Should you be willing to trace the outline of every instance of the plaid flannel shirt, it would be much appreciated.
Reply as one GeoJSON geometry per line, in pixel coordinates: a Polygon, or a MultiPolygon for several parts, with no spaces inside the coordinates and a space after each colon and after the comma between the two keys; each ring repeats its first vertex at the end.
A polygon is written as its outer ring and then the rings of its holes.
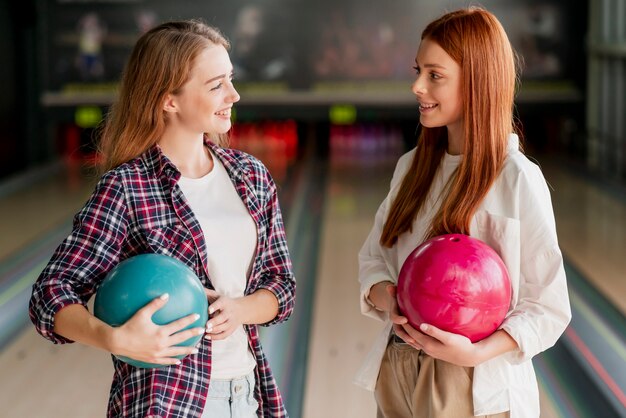
{"type": "MultiPolygon", "coordinates": [[[[40,334],[55,343],[69,343],[73,342],[53,332],[55,314],[65,306],[78,303],[85,306],[109,271],[122,260],[141,253],[157,253],[172,256],[192,267],[205,286],[212,289],[207,270],[207,255],[201,228],[177,183],[180,173],[157,145],[136,158],[104,174],[87,203],[75,217],[71,234],[62,242],[33,286],[29,310],[31,319],[40,334]]],[[[223,164],[237,191],[256,224],[258,238],[255,258],[245,293],[250,294],[259,289],[267,289],[277,296],[279,307],[278,316],[264,326],[285,321],[292,313],[295,297],[295,283],[275,184],[267,170],[259,160],[240,151],[221,148],[206,142],[223,164]]],[[[154,369],[135,368],[112,356],[115,368],[108,408],[108,417],[200,417],[205,403],[211,371],[211,341],[203,338],[199,353],[185,357],[180,365],[154,369]]],[[[259,404],[258,417],[288,417],[282,398],[261,347],[257,325],[244,325],[257,363],[255,396],[259,404]]]]}

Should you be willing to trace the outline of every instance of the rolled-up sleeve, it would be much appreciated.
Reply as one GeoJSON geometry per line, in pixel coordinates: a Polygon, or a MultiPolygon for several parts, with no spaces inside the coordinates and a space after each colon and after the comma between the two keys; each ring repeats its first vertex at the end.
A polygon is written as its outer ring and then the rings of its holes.
{"type": "Polygon", "coordinates": [[[382,232],[388,205],[389,195],[381,204],[376,214],[374,224],[358,255],[359,265],[360,301],[361,314],[383,321],[388,320],[388,313],[376,309],[369,300],[370,289],[376,284],[385,281],[396,282],[396,280],[390,272],[387,266],[383,252],[390,249],[383,249],[379,243],[382,232]]]}
{"type": "Polygon", "coordinates": [[[269,188],[270,198],[266,208],[266,214],[269,224],[267,231],[267,247],[262,268],[260,283],[257,289],[265,289],[273,293],[278,301],[278,314],[274,319],[261,325],[268,326],[286,321],[293,312],[295,300],[296,283],[289,251],[281,212],[275,184],[267,173],[269,188]]]}
{"type": "Polygon", "coordinates": [[[554,345],[569,324],[571,315],[566,279],[562,255],[558,245],[555,223],[550,194],[544,178],[539,169],[533,165],[533,168],[521,174],[519,187],[520,199],[521,268],[518,303],[501,327],[517,342],[519,349],[507,356],[513,364],[524,362],[554,345]]]}
{"type": "Polygon", "coordinates": [[[86,305],[97,288],[98,284],[110,269],[118,262],[120,251],[127,232],[127,211],[123,188],[116,176],[110,173],[104,175],[97,185],[89,200],[74,218],[72,230],[68,237],[56,249],[48,263],[34,284],[29,304],[29,315],[38,332],[44,337],[55,343],[69,343],[73,341],[54,333],[54,322],[56,313],[68,305],[77,304],[86,305]]]}

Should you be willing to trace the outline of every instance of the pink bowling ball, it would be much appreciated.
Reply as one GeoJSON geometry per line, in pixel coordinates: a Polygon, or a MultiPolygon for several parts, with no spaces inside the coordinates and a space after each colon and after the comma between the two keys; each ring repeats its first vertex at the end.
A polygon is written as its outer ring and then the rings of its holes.
{"type": "Polygon", "coordinates": [[[492,334],[500,325],[504,319],[509,307],[511,295],[511,285],[506,267],[497,253],[483,241],[461,234],[445,234],[425,241],[412,252],[403,264],[398,278],[397,297],[399,309],[413,327],[417,329],[423,323],[427,323],[443,330],[466,336],[474,343],[492,334]]]}

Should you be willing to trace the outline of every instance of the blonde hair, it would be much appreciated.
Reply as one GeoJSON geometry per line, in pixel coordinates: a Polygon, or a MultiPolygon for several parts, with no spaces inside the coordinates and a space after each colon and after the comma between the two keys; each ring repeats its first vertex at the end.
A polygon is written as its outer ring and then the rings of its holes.
{"type": "MultiPolygon", "coordinates": [[[[429,24],[423,32],[421,40],[428,39],[438,44],[461,67],[462,77],[463,117],[463,159],[454,176],[449,182],[446,194],[438,211],[434,217],[426,238],[448,233],[458,233],[469,234],[471,218],[485,197],[504,165],[508,135],[515,131],[513,111],[517,76],[515,54],[503,28],[495,16],[482,8],[472,7],[447,13],[429,24]]],[[[398,194],[393,202],[380,239],[381,245],[391,247],[402,233],[410,231],[415,218],[423,207],[438,167],[447,147],[447,127],[428,128],[422,127],[413,161],[401,184],[398,194]]]]}
{"type": "MultiPolygon", "coordinates": [[[[163,133],[165,125],[165,116],[162,106],[167,94],[176,94],[188,79],[196,57],[209,45],[222,45],[228,50],[230,45],[226,38],[217,29],[197,20],[167,22],[153,28],[140,37],[133,49],[122,76],[118,99],[110,108],[100,132],[99,151],[101,159],[101,170],[106,171],[138,156],[157,143],[163,133]]],[[[225,147],[228,141],[226,135],[216,135],[209,140],[225,147]]]]}

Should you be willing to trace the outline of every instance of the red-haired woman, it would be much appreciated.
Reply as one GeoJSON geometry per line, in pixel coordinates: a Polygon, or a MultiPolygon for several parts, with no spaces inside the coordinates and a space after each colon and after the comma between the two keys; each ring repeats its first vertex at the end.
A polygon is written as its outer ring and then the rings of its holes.
{"type": "Polygon", "coordinates": [[[430,23],[423,32],[415,61],[416,79],[411,87],[419,104],[421,131],[417,146],[398,160],[388,195],[377,212],[373,228],[359,254],[362,313],[387,322],[386,326],[356,379],[356,383],[375,391],[379,417],[461,418],[477,416],[539,418],[539,395],[531,358],[553,345],[564,331],[571,317],[566,281],[561,252],[558,245],[550,194],[540,169],[523,155],[515,132],[513,112],[516,77],[515,55],[504,30],[494,15],[481,8],[469,8],[451,12],[430,23]],[[512,289],[509,312],[497,332],[474,344],[467,338],[423,323],[417,331],[398,310],[395,286],[401,266],[411,251],[426,239],[446,233],[462,233],[481,239],[498,252],[508,268],[512,289]]]}

